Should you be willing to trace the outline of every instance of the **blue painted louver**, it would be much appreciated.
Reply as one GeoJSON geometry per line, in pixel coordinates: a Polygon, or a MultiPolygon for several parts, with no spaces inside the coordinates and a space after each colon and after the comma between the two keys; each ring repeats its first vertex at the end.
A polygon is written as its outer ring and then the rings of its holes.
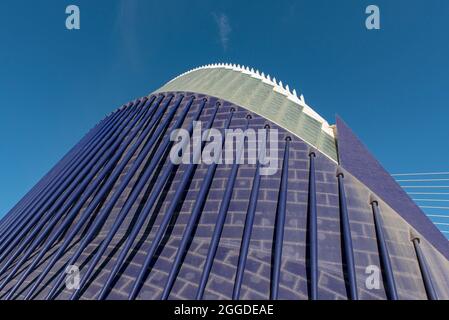
{"type": "Polygon", "coordinates": [[[309,156],[310,161],[309,166],[309,174],[308,197],[308,257],[309,263],[308,263],[310,283],[310,291],[309,296],[311,300],[318,300],[318,240],[317,213],[316,196],[315,161],[316,154],[310,151],[309,156]]]}
{"type": "MultiPolygon", "coordinates": [[[[236,156],[229,175],[227,181],[220,207],[217,216],[217,218],[205,262],[196,294],[196,300],[202,300],[206,286],[218,247],[228,211],[236,180],[240,164],[240,160],[244,152],[244,145],[243,143],[237,151],[236,149],[236,156]]],[[[251,116],[247,116],[244,130],[248,129],[251,116]]]]}
{"type": "MultiPolygon", "coordinates": [[[[255,174],[254,175],[252,188],[245,220],[243,233],[236,273],[232,297],[234,300],[238,300],[240,298],[241,288],[247,260],[249,248],[253,227],[257,204],[260,186],[261,179],[260,170],[260,161],[257,161],[255,174]]],[[[266,152],[262,150],[258,152],[266,152]]]]}
{"type": "MultiPolygon", "coordinates": [[[[129,299],[133,299],[137,296],[148,273],[149,267],[162,240],[165,235],[168,226],[173,217],[182,197],[186,190],[187,185],[190,183],[192,176],[197,166],[196,161],[192,163],[188,164],[181,178],[169,207],[163,218],[158,230],[153,239],[150,248],[130,293],[128,297],[129,299]]],[[[216,106],[214,112],[207,125],[207,129],[211,129],[219,106],[216,106]]],[[[204,108],[206,100],[203,100],[200,110],[204,108]]],[[[204,141],[201,145],[204,146],[204,141]]]]}
{"type": "Polygon", "coordinates": [[[279,192],[278,207],[275,226],[275,237],[274,254],[272,275],[271,284],[270,298],[274,300],[278,299],[279,288],[282,258],[282,250],[283,244],[287,202],[288,182],[288,168],[290,147],[291,137],[286,137],[285,142],[284,156],[283,161],[281,183],[279,192]]]}
{"type": "Polygon", "coordinates": [[[358,294],[357,287],[355,266],[353,248],[352,241],[349,218],[348,214],[346,197],[344,185],[344,175],[340,171],[337,175],[339,190],[339,196],[340,216],[342,228],[342,235],[344,247],[343,246],[344,251],[346,266],[346,270],[348,275],[349,285],[349,293],[350,299],[354,300],[358,300],[358,294]]]}
{"type": "Polygon", "coordinates": [[[389,299],[394,300],[398,300],[397,288],[395,283],[393,270],[391,264],[388,248],[385,237],[383,229],[383,223],[378,203],[377,201],[372,201],[371,205],[372,207],[377,240],[379,249],[379,254],[385,279],[386,285],[386,291],[389,299]]]}
{"type": "Polygon", "coordinates": [[[412,241],[414,246],[417,258],[420,268],[425,288],[426,292],[427,295],[429,300],[438,300],[438,296],[434,287],[430,270],[425,257],[420,246],[420,239],[415,237],[412,241]]]}

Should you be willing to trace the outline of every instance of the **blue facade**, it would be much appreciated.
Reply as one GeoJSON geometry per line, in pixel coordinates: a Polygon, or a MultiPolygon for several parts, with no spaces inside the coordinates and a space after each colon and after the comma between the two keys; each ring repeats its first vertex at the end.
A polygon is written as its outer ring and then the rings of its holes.
{"type": "Polygon", "coordinates": [[[266,119],[230,102],[202,94],[185,92],[164,92],[136,100],[111,114],[90,131],[1,221],[0,262],[0,294],[2,299],[322,299],[449,299],[449,263],[447,259],[447,247],[424,221],[425,217],[419,210],[403,212],[410,204],[402,205],[385,190],[386,178],[379,168],[371,166],[369,174],[365,174],[355,155],[369,160],[368,154],[350,141],[354,138],[341,123],[337,121],[339,160],[341,166],[294,135],[266,119]],[[214,128],[262,128],[267,125],[279,130],[279,170],[273,176],[259,176],[257,165],[245,163],[237,166],[220,164],[212,170],[210,165],[172,164],[168,157],[170,132],[179,127],[189,129],[195,119],[214,128]],[[67,265],[75,266],[81,270],[81,289],[67,289],[67,265]],[[366,282],[370,265],[382,271],[378,288],[368,288],[366,282]]]}

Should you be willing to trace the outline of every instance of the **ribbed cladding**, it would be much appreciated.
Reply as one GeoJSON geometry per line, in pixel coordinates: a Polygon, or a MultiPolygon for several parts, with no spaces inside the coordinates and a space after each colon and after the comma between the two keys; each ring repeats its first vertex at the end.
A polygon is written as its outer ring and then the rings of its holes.
{"type": "MultiPolygon", "coordinates": [[[[146,131],[151,130],[149,126],[151,122],[140,120],[136,126],[128,126],[127,130],[132,129],[132,131],[128,137],[125,130],[123,138],[126,137],[127,141],[133,141],[142,128],[142,133],[124,158],[122,158],[118,166],[117,162],[128,147],[126,143],[120,144],[120,140],[116,141],[117,145],[111,150],[115,150],[115,154],[111,157],[109,157],[107,165],[91,184],[75,206],[71,208],[65,219],[64,223],[60,224],[57,230],[47,242],[39,254],[34,259],[32,263],[28,268],[27,272],[31,272],[33,265],[37,264],[59,235],[66,230],[75,217],[81,207],[93,194],[99,187],[99,189],[87,207],[66,236],[63,242],[46,266],[44,270],[34,282],[27,294],[26,298],[32,297],[34,291],[55,263],[63,253],[66,248],[81,229],[88,219],[110,190],[116,180],[133,155],[132,150],[138,147],[144,140],[146,131]],[[117,150],[118,145],[121,145],[117,150]]],[[[153,96],[148,103],[152,106],[150,108],[141,108],[144,113],[144,119],[152,118],[163,97],[159,97],[155,100],[153,96]]],[[[139,120],[141,118],[136,118],[134,122],[139,120]]]]}
{"type": "MultiPolygon", "coordinates": [[[[161,154],[157,153],[152,157],[149,165],[145,168],[122,207],[106,237],[102,242],[90,263],[89,268],[84,273],[80,283],[80,287],[72,294],[71,299],[75,299],[79,297],[80,292],[89,282],[91,276],[99,261],[103,256],[109,244],[113,239],[124,220],[128,215],[129,211],[136,201],[138,196],[144,187],[146,182],[151,176],[156,166],[161,154]]],[[[99,212],[102,217],[99,221],[106,221],[108,216],[140,167],[151,150],[156,150],[159,152],[161,140],[164,132],[168,127],[179,107],[184,97],[180,97],[176,103],[174,108],[169,112],[169,116],[161,122],[159,126],[152,132],[140,153],[126,174],[125,178],[120,182],[120,186],[113,196],[108,202],[106,207],[99,212]]],[[[79,254],[81,253],[91,240],[94,235],[101,229],[101,223],[96,222],[93,229],[93,233],[89,232],[88,236],[84,239],[82,244],[78,250],[79,254]]],[[[185,116],[189,110],[193,100],[192,98],[184,109],[181,118],[176,121],[175,128],[179,128],[185,116]]],[[[159,118],[153,118],[147,127],[152,127],[157,123],[159,118]]],[[[168,142],[168,138],[163,140],[168,142]]],[[[166,152],[163,149],[161,153],[166,152]]]]}
{"type": "MultiPolygon", "coordinates": [[[[92,143],[92,140],[100,131],[101,133],[105,126],[111,118],[115,118],[118,114],[114,114],[105,118],[95,126],[58,162],[11,210],[4,216],[0,222],[0,234],[5,235],[10,228],[14,227],[11,223],[14,218],[23,214],[23,211],[28,208],[30,204],[37,200],[39,197],[59,174],[66,169],[68,165],[79,152],[83,148],[90,143],[92,143]]],[[[15,219],[17,223],[19,219],[15,219]]]]}
{"type": "MultiPolygon", "coordinates": [[[[92,194],[93,190],[89,193],[87,187],[95,176],[98,175],[102,165],[106,163],[112,156],[112,150],[118,147],[122,139],[124,139],[131,128],[139,121],[146,110],[142,106],[147,102],[145,97],[143,101],[139,101],[138,107],[134,113],[129,113],[128,117],[121,125],[116,132],[102,147],[99,151],[92,159],[90,164],[84,167],[77,178],[70,185],[68,189],[64,191],[65,196],[61,196],[61,200],[65,203],[58,206],[54,205],[49,209],[45,217],[38,222],[16,251],[2,267],[1,272],[14,260],[15,256],[22,252],[25,245],[29,244],[29,246],[9,273],[0,286],[1,289],[5,283],[11,279],[26,260],[34,253],[36,248],[42,244],[49,233],[67,212],[73,212],[77,206],[80,208],[84,202],[80,198],[83,193],[87,193],[86,198],[92,194]],[[133,123],[128,123],[133,119],[133,123]]],[[[8,294],[7,298],[12,297],[15,291],[20,285],[27,275],[26,271],[8,294]]],[[[56,240],[65,230],[55,233],[50,239],[56,240]]],[[[65,219],[69,223],[73,220],[66,215],[65,219]]],[[[33,263],[27,270],[34,268],[33,263]]],[[[59,198],[55,203],[59,203],[59,198]]],[[[50,245],[53,243],[48,241],[50,245]]],[[[98,178],[97,181],[102,181],[98,178]]]]}
{"type": "MultiPolygon", "coordinates": [[[[57,175],[53,176],[49,182],[35,195],[27,195],[24,199],[27,204],[14,210],[11,214],[15,214],[15,219],[8,225],[0,237],[1,241],[0,250],[0,260],[4,259],[7,253],[4,253],[8,246],[13,246],[26,235],[29,230],[28,225],[32,225],[37,222],[42,214],[42,207],[45,206],[49,207],[49,203],[56,200],[57,196],[53,197],[51,196],[58,192],[61,194],[63,189],[57,187],[66,179],[75,178],[77,173],[73,174],[75,170],[79,169],[81,157],[86,157],[91,151],[94,146],[94,139],[90,139],[87,144],[82,144],[75,154],[66,162],[64,158],[57,166],[62,168],[57,175]],[[30,212],[34,213],[32,216],[30,212]]],[[[95,139],[100,139],[108,133],[112,124],[110,123],[104,127],[99,126],[98,134],[95,137],[95,139]]],[[[116,119],[113,117],[112,121],[108,121],[115,124],[116,119]]]]}
{"type": "MultiPolygon", "coordinates": [[[[187,252],[197,224],[202,212],[213,178],[215,174],[218,163],[212,163],[207,170],[206,176],[199,190],[198,196],[199,196],[192,210],[192,213],[186,226],[186,228],[183,234],[181,242],[176,254],[172,268],[170,270],[167,282],[165,286],[162,296],[163,299],[167,299],[173,286],[182,263],[182,260],[187,252]]],[[[226,131],[229,127],[233,114],[235,110],[232,107],[225,123],[224,128],[221,132],[225,136],[226,131]]],[[[213,156],[216,160],[223,156],[222,150],[213,156]]],[[[225,145],[225,141],[223,139],[221,146],[223,150],[225,145]]],[[[221,104],[217,103],[217,110],[220,105],[221,104]]],[[[216,114],[214,113],[214,119],[216,114]]]]}
{"type": "MultiPolygon", "coordinates": [[[[86,176],[101,155],[105,148],[100,148],[101,144],[97,143],[94,147],[93,143],[87,148],[82,160],[77,162],[73,161],[71,166],[54,184],[52,188],[48,191],[44,201],[37,202],[38,206],[33,206],[31,211],[33,214],[26,213],[28,219],[20,219],[21,226],[10,232],[7,235],[0,248],[0,259],[4,262],[0,268],[0,275],[2,275],[27,246],[30,246],[13,269],[9,273],[7,277],[0,284],[0,291],[22,264],[45,237],[57,221],[76,200],[80,193],[80,184],[83,180],[89,182],[89,177],[86,176]],[[50,221],[49,226],[45,224],[50,221]]],[[[109,141],[113,131],[111,130],[105,130],[101,138],[109,137],[109,141]]],[[[120,131],[126,121],[119,127],[114,127],[114,129],[120,131]]]]}
{"type": "MultiPolygon", "coordinates": [[[[188,130],[197,114],[204,125],[213,118],[212,127],[219,129],[225,128],[233,107],[230,128],[262,128],[267,124],[279,131],[279,171],[274,175],[261,177],[259,186],[255,189],[256,166],[245,163],[240,165],[218,165],[215,171],[195,227],[186,229],[199,198],[200,191],[207,178],[210,166],[205,164],[196,165],[181,198],[154,256],[145,270],[135,295],[139,299],[187,299],[230,299],[238,280],[240,299],[270,299],[273,281],[278,281],[277,299],[305,299],[309,298],[307,266],[307,213],[311,150],[317,155],[314,159],[316,215],[317,282],[316,299],[347,299],[349,287],[345,280],[341,241],[339,195],[336,164],[318,151],[309,149],[308,145],[288,132],[263,118],[229,102],[198,94],[171,92],[149,97],[153,102],[143,106],[130,105],[118,111],[105,123],[106,127],[94,134],[92,143],[78,150],[68,162],[77,168],[92,148],[104,146],[109,130],[117,129],[127,137],[116,146],[97,153],[105,155],[112,150],[114,156],[98,169],[108,175],[97,174],[89,182],[80,199],[90,191],[95,191],[75,214],[66,211],[53,229],[38,228],[36,222],[29,225],[30,232],[36,229],[39,236],[48,231],[48,236],[7,282],[10,268],[0,278],[5,284],[0,293],[1,298],[25,298],[44,299],[51,291],[56,299],[80,298],[85,299],[127,299],[130,295],[163,219],[170,210],[185,175],[191,170],[188,164],[173,167],[166,154],[155,156],[187,110],[182,126],[188,130]],[[85,273],[112,229],[112,237],[80,291],[75,294],[63,285],[55,287],[56,279],[64,274],[65,263],[70,260],[85,273]],[[279,250],[276,240],[276,214],[282,189],[283,155],[289,135],[288,179],[285,203],[285,218],[281,258],[276,264],[280,268],[279,277],[272,277],[273,259],[279,250]],[[212,236],[218,224],[218,211],[229,200],[224,209],[223,229],[217,233],[217,251],[209,255],[212,236]],[[254,208],[249,243],[243,238],[245,221],[254,208]],[[242,277],[237,280],[236,271],[242,246],[247,250],[245,263],[241,264],[242,277]],[[121,188],[124,182],[127,186],[109,211],[105,209],[121,188]],[[144,159],[130,181],[126,178],[143,153],[144,159]],[[191,242],[180,245],[185,229],[192,235],[191,242]],[[125,129],[123,119],[136,120],[139,115],[143,118],[125,129]],[[139,193],[130,209],[126,203],[133,193],[139,193]],[[145,146],[155,135],[159,137],[151,149],[145,146]],[[257,200],[255,206],[249,207],[252,189],[257,200]],[[78,249],[90,233],[92,237],[83,249],[78,249]],[[127,246],[134,227],[139,225],[132,242],[127,246]],[[155,193],[156,199],[149,209],[145,208],[155,193]],[[204,286],[204,294],[198,295],[201,282],[204,286]],[[205,269],[205,261],[210,261],[210,270],[205,269]],[[155,159],[161,160],[151,171],[155,159]],[[168,273],[174,265],[174,270],[169,280],[168,273]],[[117,274],[109,279],[113,268],[117,274]],[[145,177],[147,171],[153,172],[149,178],[145,177]],[[31,271],[29,266],[34,260],[35,266],[31,271]],[[143,223],[137,223],[144,213],[143,223]],[[54,254],[63,248],[60,256],[54,254]],[[73,258],[78,250],[79,257],[73,258]]],[[[380,263],[373,217],[368,199],[370,191],[345,171],[345,186],[348,216],[353,245],[357,287],[360,299],[381,299],[386,298],[382,283],[379,290],[368,290],[364,284],[366,266],[380,263]]],[[[426,294],[412,242],[397,240],[411,228],[381,202],[383,219],[389,223],[384,231],[400,298],[425,298],[426,294]]],[[[17,252],[16,264],[33,243],[25,243],[22,251],[13,245],[6,259],[17,252]]],[[[66,180],[63,171],[49,185],[49,190],[66,180]]],[[[32,210],[23,210],[22,215],[33,217],[40,204],[32,210]]],[[[44,210],[43,217],[56,217],[57,211],[44,210]]],[[[61,209],[73,197],[75,189],[63,203],[61,209]]],[[[33,207],[33,196],[23,201],[33,207]]],[[[76,175],[69,184],[76,183],[76,175]]],[[[94,166],[86,176],[95,171],[94,166]]]]}

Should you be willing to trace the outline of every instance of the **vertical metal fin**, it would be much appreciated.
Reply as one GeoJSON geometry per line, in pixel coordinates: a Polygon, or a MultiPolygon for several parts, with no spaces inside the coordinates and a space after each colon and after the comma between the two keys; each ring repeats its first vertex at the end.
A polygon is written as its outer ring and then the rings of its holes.
{"type": "MultiPolygon", "coordinates": [[[[131,122],[124,121],[126,125],[123,130],[118,131],[119,134],[112,137],[111,144],[103,146],[105,150],[100,152],[101,157],[95,160],[92,168],[86,168],[90,171],[86,178],[82,181],[78,187],[73,201],[66,202],[49,223],[45,226],[45,230],[36,238],[13,270],[10,274],[11,275],[29,258],[34,251],[46,238],[48,234],[57,223],[63,220],[62,224],[51,236],[38,255],[28,267],[15,284],[8,294],[7,298],[11,297],[20,286],[29,274],[33,271],[41,257],[49,250],[51,245],[56,241],[59,236],[65,232],[72,222],[81,208],[93,194],[106,177],[109,171],[105,170],[101,171],[103,167],[108,161],[112,159],[114,154],[125,139],[132,140],[139,130],[145,121],[141,119],[147,114],[148,109],[146,107],[146,97],[137,110],[137,114],[131,122]],[[133,128],[135,129],[129,137],[128,134],[133,128]],[[63,218],[64,213],[68,214],[63,218]]],[[[152,103],[153,99],[151,99],[150,104],[152,103]]]]}
{"type": "Polygon", "coordinates": [[[312,300],[316,300],[318,297],[318,252],[317,229],[317,216],[316,193],[315,168],[315,158],[316,156],[314,152],[310,152],[309,157],[310,161],[309,174],[308,201],[308,243],[309,267],[308,265],[310,276],[310,287],[309,298],[312,300]]]}
{"type": "Polygon", "coordinates": [[[346,265],[346,269],[349,282],[349,298],[352,300],[358,300],[358,295],[356,277],[353,248],[351,234],[346,198],[344,184],[344,174],[340,172],[337,174],[339,193],[339,197],[340,217],[342,228],[342,233],[344,249],[344,253],[346,265]]]}
{"type": "MultiPolygon", "coordinates": [[[[182,176],[179,184],[172,199],[169,207],[167,210],[153,239],[144,262],[141,268],[138,276],[128,297],[128,299],[134,299],[139,292],[146,278],[149,266],[152,261],[164,235],[185,191],[186,186],[189,183],[197,165],[197,161],[194,159],[193,163],[188,164],[182,176]]],[[[207,129],[211,128],[217,112],[218,108],[216,108],[207,126],[207,129]]]]}
{"type": "Polygon", "coordinates": [[[271,284],[270,299],[277,300],[278,296],[280,277],[280,271],[282,260],[282,254],[284,230],[286,214],[286,209],[288,186],[289,154],[291,137],[287,137],[285,140],[285,146],[281,180],[279,194],[277,216],[276,214],[275,233],[274,256],[273,263],[271,284]]]}
{"type": "MultiPolygon", "coordinates": [[[[115,205],[142,163],[149,152],[162,134],[168,127],[184,97],[181,97],[172,108],[162,122],[150,136],[148,140],[144,143],[144,147],[140,151],[137,157],[132,164],[130,169],[126,173],[125,177],[121,180],[119,185],[105,205],[98,214],[93,224],[89,229],[78,248],[65,265],[71,265],[75,263],[84,250],[89,244],[103,225],[115,205]]],[[[64,279],[65,274],[61,272],[47,298],[52,299],[64,279]]],[[[152,127],[162,118],[165,108],[158,110],[157,117],[153,118],[148,125],[148,129],[152,127]]],[[[138,150],[139,145],[134,143],[127,153],[130,158],[138,150]]],[[[170,96],[170,98],[167,102],[167,108],[173,96],[170,96]]],[[[116,179],[107,181],[110,182],[115,181],[116,179]]],[[[113,186],[110,183],[108,187],[113,186]]],[[[118,178],[118,174],[117,176],[113,178],[118,178]]]]}
{"type": "Polygon", "coordinates": [[[237,301],[240,297],[241,287],[243,279],[249,248],[256,210],[258,197],[260,186],[261,179],[260,170],[260,160],[256,158],[257,162],[255,174],[253,180],[253,184],[250,196],[245,222],[242,239],[239,256],[233,291],[232,298],[237,301]]]}
{"type": "MultiPolygon", "coordinates": [[[[168,134],[157,149],[157,151],[146,168],[142,175],[133,187],[131,192],[120,211],[106,237],[102,242],[93,258],[90,262],[89,266],[86,272],[85,271],[80,282],[80,286],[78,290],[75,290],[71,297],[72,300],[78,298],[81,291],[85,286],[93,273],[96,266],[101,259],[109,244],[113,240],[114,236],[127,216],[138,197],[152,175],[166,150],[170,141],[170,134],[168,134]]],[[[193,98],[191,98],[181,115],[177,120],[172,129],[172,132],[180,128],[193,102],[193,98]]],[[[146,149],[142,153],[142,160],[147,154],[146,149]]],[[[138,160],[136,170],[140,165],[138,160]]]]}
{"type": "MultiPolygon", "coordinates": [[[[34,226],[34,227],[27,236],[23,231],[22,231],[12,243],[17,243],[21,238],[25,237],[22,243],[18,246],[14,252],[3,265],[0,270],[0,274],[7,270],[18,256],[29,246],[28,250],[24,254],[12,270],[0,285],[0,290],[4,288],[4,287],[22,265],[22,264],[33,252],[36,247],[40,244],[69,207],[76,202],[82,191],[79,184],[84,182],[86,186],[90,181],[86,180],[86,175],[95,165],[98,160],[108,148],[108,146],[104,146],[94,154],[88,156],[89,161],[86,162],[80,173],[71,183],[67,185],[67,189],[61,190],[65,194],[57,199],[49,209],[46,215],[41,214],[39,219],[34,226]],[[54,219],[46,227],[44,232],[39,233],[41,230],[54,216],[54,219]]],[[[135,114],[133,112],[117,130],[113,137],[121,131],[121,130],[135,114]]],[[[8,254],[13,248],[14,250],[13,244],[4,251],[3,255],[8,254]]],[[[107,140],[111,142],[114,140],[107,140]]]]}
{"type": "MultiPolygon", "coordinates": [[[[98,299],[101,300],[105,299],[112,285],[130,250],[132,245],[144,223],[150,214],[152,208],[161,193],[171,174],[176,164],[170,161],[166,166],[163,171],[158,177],[156,184],[152,187],[151,192],[137,220],[128,236],[124,245],[106,281],[99,294],[98,299]]],[[[193,130],[193,122],[198,120],[203,110],[206,101],[203,101],[193,117],[193,121],[189,125],[188,131],[191,136],[193,130]]],[[[172,143],[171,139],[167,139],[163,144],[158,151],[161,157],[163,153],[172,143]]],[[[158,154],[154,158],[158,159],[158,154]]],[[[183,123],[179,123],[180,126],[183,123]]]]}
{"type": "Polygon", "coordinates": [[[425,257],[420,246],[420,239],[415,237],[412,240],[415,250],[417,258],[421,272],[425,288],[427,296],[429,300],[438,300],[438,296],[436,292],[435,288],[433,284],[431,273],[429,268],[425,257]]]}
{"type": "Polygon", "coordinates": [[[379,253],[382,266],[384,273],[386,284],[386,292],[389,299],[394,300],[398,300],[397,291],[392,268],[385,238],[382,224],[382,220],[379,208],[377,201],[372,201],[371,204],[373,212],[376,235],[379,248],[379,253]]]}
{"type": "MultiPolygon", "coordinates": [[[[45,196],[40,202],[36,204],[37,208],[37,213],[33,210],[29,212],[26,219],[22,220],[20,226],[10,233],[7,238],[2,240],[0,248],[0,261],[2,261],[30,231],[34,227],[39,225],[46,213],[49,215],[64,202],[74,189],[81,178],[80,174],[88,165],[93,163],[92,159],[97,155],[104,142],[109,140],[114,133],[119,130],[115,125],[103,138],[102,143],[95,144],[86,151],[80,162],[74,162],[74,165],[68,170],[67,175],[61,176],[55,184],[47,191],[45,196]]],[[[7,268],[6,263],[0,270],[1,275],[7,268]]],[[[124,119],[127,119],[129,112],[127,112],[124,119]]]]}
{"type": "MultiPolygon", "coordinates": [[[[157,108],[164,110],[166,106],[159,108],[159,105],[165,96],[160,96],[150,108],[145,116],[145,120],[140,121],[138,125],[127,139],[132,142],[142,127],[146,126],[142,133],[131,149],[122,160],[120,164],[116,167],[117,162],[124,154],[128,147],[128,143],[123,143],[110,160],[102,172],[88,189],[85,196],[80,199],[84,202],[90,193],[94,191],[97,187],[101,185],[101,188],[96,192],[95,196],[84,211],[74,227],[65,238],[63,243],[52,257],[50,261],[33,284],[25,298],[29,299],[59,258],[63,255],[65,250],[90,217],[96,208],[107,195],[110,189],[123,171],[126,165],[133,155],[134,151],[138,148],[145,138],[148,133],[151,129],[149,125],[152,120],[154,112],[157,108]],[[108,176],[111,170],[114,171],[108,176]],[[107,179],[103,185],[102,184],[107,177],[107,179]]],[[[70,227],[71,219],[74,219],[81,208],[82,204],[78,204],[68,213],[68,217],[55,234],[47,243],[45,247],[48,250],[56,239],[56,236],[70,227]]],[[[37,264],[42,259],[43,255],[46,250],[41,250],[40,254],[34,259],[32,265],[37,264]]]]}
{"type": "MultiPolygon", "coordinates": [[[[162,300],[167,300],[178,273],[181,266],[182,260],[188,249],[189,242],[192,238],[194,229],[202,212],[202,209],[204,204],[217,167],[217,163],[212,163],[207,170],[206,175],[201,186],[193,209],[184,232],[174,260],[165,286],[162,295],[162,300]]],[[[225,124],[225,130],[228,129],[232,119],[233,111],[230,112],[225,124]]],[[[222,145],[222,149],[225,141],[223,138],[222,145]]],[[[220,158],[221,151],[218,156],[220,158]]]]}
{"type": "MultiPolygon", "coordinates": [[[[236,159],[232,166],[221,203],[210,244],[200,281],[196,295],[196,300],[202,300],[204,293],[217,250],[220,240],[223,228],[226,220],[227,212],[231,200],[234,187],[239,167],[240,161],[244,148],[244,144],[243,143],[236,152],[236,159]]],[[[244,131],[248,128],[251,117],[247,116],[246,125],[244,131]]]]}

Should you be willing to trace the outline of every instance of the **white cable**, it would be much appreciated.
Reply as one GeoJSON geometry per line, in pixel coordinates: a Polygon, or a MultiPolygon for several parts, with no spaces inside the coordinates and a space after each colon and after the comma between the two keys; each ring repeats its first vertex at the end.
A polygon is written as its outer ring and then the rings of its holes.
{"type": "Polygon", "coordinates": [[[440,193],[424,192],[408,192],[409,195],[449,195],[449,193],[440,193]]]}
{"type": "Polygon", "coordinates": [[[433,172],[429,173],[407,173],[391,174],[393,176],[414,176],[431,175],[449,175],[449,172],[433,172]]]}
{"type": "Polygon", "coordinates": [[[443,181],[449,181],[449,179],[445,179],[447,178],[443,179],[411,179],[395,180],[398,182],[426,182],[443,181]]]}
{"type": "Polygon", "coordinates": [[[449,186],[402,186],[400,187],[407,188],[449,188],[449,186]]]}
{"type": "Polygon", "coordinates": [[[411,199],[414,201],[419,201],[434,202],[449,202],[449,200],[445,199],[411,199]]]}
{"type": "Polygon", "coordinates": [[[439,225],[449,226],[449,223],[434,222],[433,221],[434,224],[439,225]]]}

